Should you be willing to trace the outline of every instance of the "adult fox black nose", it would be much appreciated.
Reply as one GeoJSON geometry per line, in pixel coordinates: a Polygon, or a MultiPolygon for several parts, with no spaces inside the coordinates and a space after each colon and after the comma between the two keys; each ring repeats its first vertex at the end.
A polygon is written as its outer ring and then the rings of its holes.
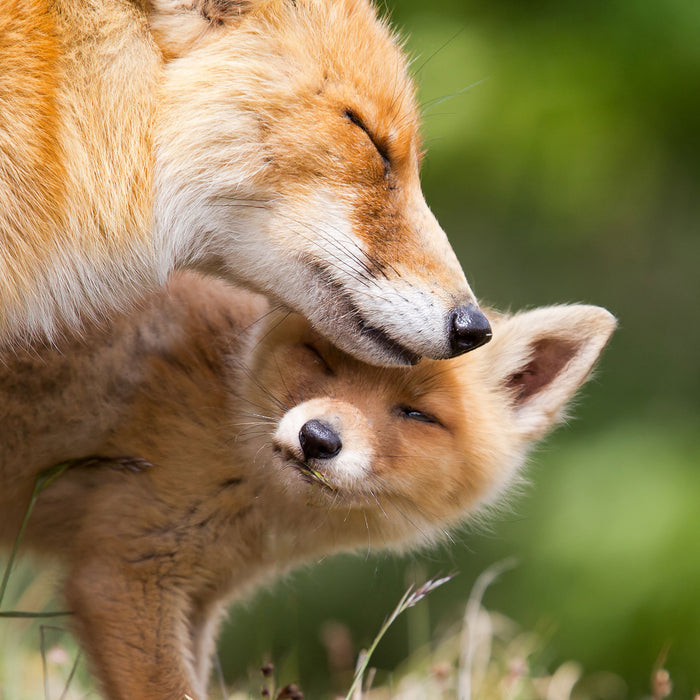
{"type": "Polygon", "coordinates": [[[467,304],[453,310],[450,319],[450,337],[452,356],[460,355],[479,347],[490,341],[492,334],[490,324],[484,315],[475,304],[467,304]]]}
{"type": "Polygon", "coordinates": [[[316,419],[312,419],[305,423],[301,428],[299,434],[299,439],[305,460],[312,459],[328,459],[338,454],[342,447],[342,443],[340,437],[328,424],[316,419]]]}

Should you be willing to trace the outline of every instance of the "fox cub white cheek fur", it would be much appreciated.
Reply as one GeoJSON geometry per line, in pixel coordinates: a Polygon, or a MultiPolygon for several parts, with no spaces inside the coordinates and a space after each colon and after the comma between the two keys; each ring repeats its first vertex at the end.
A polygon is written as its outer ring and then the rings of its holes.
{"type": "Polygon", "coordinates": [[[0,363],[0,508],[0,537],[8,544],[16,534],[37,473],[59,460],[100,455],[108,460],[74,465],[41,494],[25,536],[25,545],[64,559],[67,568],[66,593],[76,629],[107,697],[113,700],[204,699],[216,629],[226,603],[251,591],[264,580],[313,557],[360,547],[403,549],[433,541],[504,489],[532,445],[559,419],[568,400],[585,380],[615,325],[609,313],[593,306],[548,307],[510,316],[491,316],[496,330],[493,342],[473,353],[446,361],[425,361],[414,367],[377,368],[357,361],[322,338],[299,316],[269,316],[262,298],[190,275],[182,275],[128,316],[117,316],[107,329],[96,328],[61,353],[45,349],[0,363]],[[133,472],[108,458],[137,455],[152,466],[133,472]]]}

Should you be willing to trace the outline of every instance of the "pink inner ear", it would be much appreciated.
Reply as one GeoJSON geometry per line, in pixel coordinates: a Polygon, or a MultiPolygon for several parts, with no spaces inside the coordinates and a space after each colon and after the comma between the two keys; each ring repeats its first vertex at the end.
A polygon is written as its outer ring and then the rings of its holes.
{"type": "Polygon", "coordinates": [[[516,404],[521,404],[552,382],[574,356],[577,351],[577,345],[570,341],[554,338],[545,338],[537,341],[532,345],[532,357],[526,366],[518,372],[511,375],[506,384],[510,388],[514,390],[516,404]]]}

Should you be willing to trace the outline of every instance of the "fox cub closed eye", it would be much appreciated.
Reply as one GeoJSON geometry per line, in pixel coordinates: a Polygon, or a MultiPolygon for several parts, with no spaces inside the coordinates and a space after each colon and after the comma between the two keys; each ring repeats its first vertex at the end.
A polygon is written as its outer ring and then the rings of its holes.
{"type": "Polygon", "coordinates": [[[324,357],[315,346],[309,343],[304,343],[303,347],[309,351],[315,359],[325,370],[329,375],[334,375],[333,370],[324,357]]]}

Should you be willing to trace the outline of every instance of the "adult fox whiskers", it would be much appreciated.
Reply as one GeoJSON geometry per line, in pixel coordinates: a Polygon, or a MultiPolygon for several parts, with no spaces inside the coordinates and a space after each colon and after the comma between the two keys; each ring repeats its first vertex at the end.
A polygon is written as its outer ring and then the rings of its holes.
{"type": "Polygon", "coordinates": [[[45,349],[12,356],[0,368],[0,511],[0,536],[7,544],[15,535],[38,472],[70,457],[138,455],[152,466],[135,472],[92,464],[68,470],[40,495],[25,537],[25,545],[66,561],[66,595],[78,632],[108,698],[158,700],[204,697],[217,625],[226,602],[245,595],[267,578],[318,555],[368,546],[399,550],[431,542],[502,492],[523,461],[528,448],[558,420],[568,399],[585,380],[614,327],[614,319],[601,308],[586,306],[552,307],[491,319],[497,331],[493,342],[478,351],[451,360],[425,361],[414,367],[377,368],[359,362],[319,337],[299,315],[266,315],[267,303],[260,297],[191,275],[178,276],[165,292],[148,297],[138,312],[114,318],[108,329],[93,328],[60,352],[45,349]]]}
{"type": "Polygon", "coordinates": [[[419,184],[420,141],[414,91],[405,60],[390,30],[366,0],[158,0],[138,2],[127,0],[11,0],[0,4],[0,346],[13,347],[27,338],[52,338],[64,323],[75,329],[86,314],[101,315],[164,283],[173,270],[187,268],[212,273],[275,297],[308,317],[325,335],[352,354],[378,364],[407,364],[425,357],[448,358],[486,342],[491,334],[444,233],[425,203],[419,184]]]}

